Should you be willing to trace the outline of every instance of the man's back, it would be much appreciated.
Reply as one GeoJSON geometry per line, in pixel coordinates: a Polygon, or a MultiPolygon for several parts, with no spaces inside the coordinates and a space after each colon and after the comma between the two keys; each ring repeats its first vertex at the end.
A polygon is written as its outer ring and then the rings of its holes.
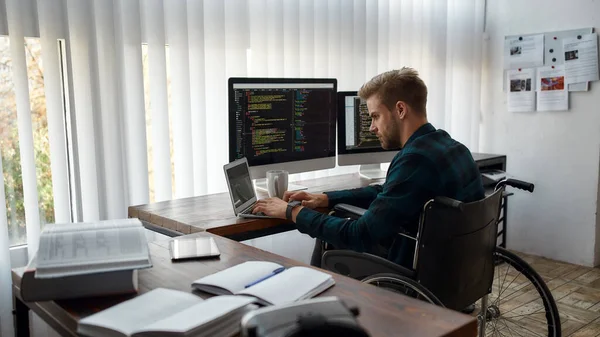
{"type": "MultiPolygon", "coordinates": [[[[413,207],[407,207],[401,228],[413,235],[417,232],[419,217],[425,203],[438,196],[444,196],[464,202],[470,202],[482,199],[485,196],[480,173],[469,150],[462,144],[453,139],[444,130],[437,130],[429,123],[419,128],[391,163],[386,181],[383,187],[383,193],[393,194],[395,185],[405,183],[409,175],[415,176],[412,182],[414,188],[420,190],[414,192],[414,200],[413,207]]],[[[410,266],[415,244],[408,240],[396,237],[385,240],[381,244],[390,249],[386,253],[388,259],[406,266],[410,266]]]]}
{"type": "Polygon", "coordinates": [[[418,134],[397,156],[411,156],[416,155],[424,157],[434,165],[439,176],[439,185],[432,187],[434,194],[432,197],[439,196],[444,196],[465,202],[470,202],[482,199],[484,196],[484,192],[480,173],[475,163],[469,150],[462,144],[451,138],[448,133],[443,130],[436,130],[431,124],[427,124],[418,130],[418,134]]]}

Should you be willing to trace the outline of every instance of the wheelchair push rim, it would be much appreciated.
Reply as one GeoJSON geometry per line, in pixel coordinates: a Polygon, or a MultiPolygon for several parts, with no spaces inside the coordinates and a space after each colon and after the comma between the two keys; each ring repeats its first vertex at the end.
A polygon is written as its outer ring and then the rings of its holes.
{"type": "Polygon", "coordinates": [[[405,276],[396,274],[380,273],[382,274],[376,274],[363,279],[361,282],[374,285],[400,294],[414,298],[440,306],[443,306],[442,302],[429,290],[414,280],[405,276]]]}

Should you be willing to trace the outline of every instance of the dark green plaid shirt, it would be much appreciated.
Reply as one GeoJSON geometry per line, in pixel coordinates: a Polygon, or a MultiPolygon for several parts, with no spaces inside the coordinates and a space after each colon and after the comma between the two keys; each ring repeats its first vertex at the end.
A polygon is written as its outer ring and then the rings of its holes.
{"type": "Polygon", "coordinates": [[[329,208],[340,202],[368,209],[364,215],[357,220],[349,220],[320,213],[307,208],[302,209],[297,216],[296,224],[299,231],[320,239],[333,245],[337,248],[349,249],[381,255],[394,262],[407,266],[411,265],[414,245],[407,240],[399,239],[396,233],[401,232],[416,233],[419,216],[425,203],[437,196],[444,196],[465,202],[477,201],[485,196],[479,171],[470,152],[465,146],[451,138],[446,131],[435,129],[429,122],[419,128],[409,139],[403,148],[394,158],[389,167],[385,183],[363,188],[326,193],[329,199],[329,208]]]}

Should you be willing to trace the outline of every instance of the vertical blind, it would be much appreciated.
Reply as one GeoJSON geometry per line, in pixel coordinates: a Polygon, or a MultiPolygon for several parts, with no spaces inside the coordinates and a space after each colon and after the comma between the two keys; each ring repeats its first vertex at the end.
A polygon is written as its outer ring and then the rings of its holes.
{"type": "MultiPolygon", "coordinates": [[[[38,226],[26,226],[28,247],[32,251],[37,251],[40,228],[40,223],[37,192],[33,140],[32,124],[29,95],[29,88],[24,46],[24,26],[21,21],[21,17],[26,14],[21,5],[15,0],[9,0],[6,5],[8,28],[10,32],[10,52],[13,64],[13,81],[15,88],[19,142],[24,200],[25,208],[25,223],[38,224],[38,226]]],[[[0,214],[5,219],[7,214],[0,214]]]]}
{"type": "MultiPolygon", "coordinates": [[[[222,167],[228,160],[228,135],[227,78],[233,76],[274,77],[326,77],[338,79],[338,90],[355,90],[377,73],[406,66],[417,68],[429,88],[428,116],[433,125],[446,130],[473,151],[478,148],[482,36],[484,11],[482,0],[119,0],[0,0],[0,34],[9,35],[15,88],[28,246],[30,254],[36,251],[40,226],[26,65],[23,44],[24,37],[40,37],[42,49],[55,215],[56,222],[69,221],[74,197],[83,221],[125,217],[129,205],[149,203],[151,189],[155,201],[226,191],[222,167]],[[58,39],[66,44],[66,69],[61,69],[58,39]],[[68,96],[63,100],[62,71],[68,74],[68,96]],[[75,165],[71,174],[79,179],[69,188],[69,157],[75,165]],[[145,87],[143,66],[148,69],[145,87]]],[[[6,210],[0,197],[0,278],[7,276],[6,210]]],[[[338,168],[300,175],[304,178],[354,171],[355,167],[338,168]]]]}
{"type": "MultiPolygon", "coordinates": [[[[5,336],[10,336],[14,335],[11,327],[12,325],[12,296],[11,265],[9,247],[9,240],[7,226],[5,192],[3,188],[0,188],[0,335],[5,336]]],[[[0,156],[0,181],[2,187],[4,186],[2,159],[0,156]]]]}

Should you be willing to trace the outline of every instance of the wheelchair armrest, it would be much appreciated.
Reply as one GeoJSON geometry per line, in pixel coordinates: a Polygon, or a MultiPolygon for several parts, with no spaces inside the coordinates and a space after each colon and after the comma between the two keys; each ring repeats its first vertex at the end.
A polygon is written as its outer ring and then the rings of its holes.
{"type": "Polygon", "coordinates": [[[380,273],[391,273],[403,275],[409,277],[414,277],[415,271],[406,268],[378,256],[366,253],[360,253],[348,250],[331,250],[325,252],[322,257],[321,268],[346,276],[356,279],[361,280],[369,276],[380,273]]]}
{"type": "Polygon", "coordinates": [[[347,204],[337,204],[334,206],[334,210],[337,211],[346,213],[350,213],[352,215],[359,216],[359,217],[363,215],[366,211],[366,209],[365,209],[347,204]]]}

